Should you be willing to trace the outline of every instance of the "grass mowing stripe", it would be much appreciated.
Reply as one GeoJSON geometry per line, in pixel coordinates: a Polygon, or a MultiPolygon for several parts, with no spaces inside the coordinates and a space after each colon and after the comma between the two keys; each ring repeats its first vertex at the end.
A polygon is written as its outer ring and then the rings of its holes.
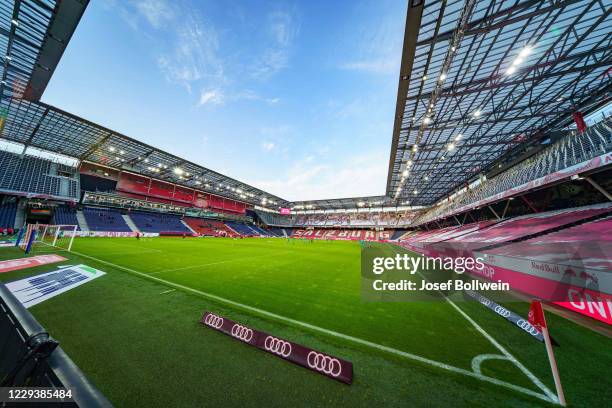
{"type": "MultiPolygon", "coordinates": [[[[162,273],[173,272],[209,266],[228,263],[242,261],[246,259],[250,259],[264,257],[269,257],[268,253],[263,255],[259,255],[248,257],[242,257],[238,259],[232,259],[220,261],[204,264],[190,266],[172,269],[162,270],[149,273],[148,275],[153,275],[162,273]]],[[[291,251],[284,251],[279,254],[285,254],[291,251]]]]}
{"type": "Polygon", "coordinates": [[[296,326],[305,328],[317,332],[382,351],[445,370],[474,378],[500,386],[549,402],[551,401],[547,395],[504,381],[443,363],[396,349],[344,334],[286,317],[202,291],[186,286],[159,278],[143,272],[138,271],[78,252],[72,251],[73,254],[92,260],[165,285],[217,301],[252,313],[296,326]]]}

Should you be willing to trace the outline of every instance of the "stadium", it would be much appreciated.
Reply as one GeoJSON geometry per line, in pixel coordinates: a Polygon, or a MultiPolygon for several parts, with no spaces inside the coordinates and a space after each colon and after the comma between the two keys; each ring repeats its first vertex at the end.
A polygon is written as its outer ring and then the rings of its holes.
{"type": "MultiPolygon", "coordinates": [[[[201,5],[179,1],[0,0],[0,401],[5,405],[109,407],[266,406],[544,406],[601,407],[611,404],[612,327],[612,121],[611,117],[612,4],[596,0],[419,0],[336,4],[295,3],[287,8],[302,11],[300,36],[323,36],[301,47],[305,57],[291,65],[289,47],[297,34],[286,27],[297,18],[271,10],[275,48],[263,49],[264,65],[255,58],[233,77],[210,52],[222,52],[223,37],[259,50],[263,38],[242,33],[261,28],[254,10],[216,1],[211,11],[229,20],[214,36],[209,25],[189,30],[201,5]],[[322,195],[312,193],[304,173],[327,169],[308,157],[290,185],[276,166],[271,172],[279,179],[264,183],[251,175],[272,162],[297,162],[301,151],[277,148],[294,140],[299,149],[320,148],[325,136],[314,137],[335,103],[308,106],[314,95],[353,91],[372,104],[362,110],[349,105],[334,117],[330,133],[354,120],[378,122],[378,100],[365,91],[366,81],[346,71],[392,72],[374,87],[393,89],[383,97],[392,109],[381,109],[386,132],[351,133],[333,154],[343,159],[349,150],[384,149],[386,179],[375,176],[380,195],[361,194],[371,171],[360,161],[345,163],[367,169],[352,173],[322,195]],[[272,71],[298,69],[331,69],[315,52],[330,43],[329,59],[346,51],[341,37],[324,31],[356,16],[355,6],[365,15],[387,10],[397,23],[398,48],[381,64],[350,63],[339,76],[314,75],[306,81],[274,82],[272,71]],[[166,104],[161,111],[136,57],[122,60],[128,54],[165,40],[144,31],[138,9],[157,33],[179,26],[176,59],[184,58],[195,37],[207,46],[207,67],[191,59],[193,70],[171,69],[172,59],[158,57],[152,64],[166,70],[157,80],[166,104]],[[259,143],[250,127],[243,139],[216,132],[214,125],[238,130],[242,121],[280,116],[283,100],[269,96],[285,87],[299,102],[294,127],[306,128],[259,143]],[[193,98],[195,81],[216,80],[219,87],[202,89],[197,108],[163,111],[179,101],[167,83],[180,78],[171,88],[193,98]],[[196,140],[183,135],[191,116],[208,114],[210,131],[196,140]],[[95,55],[109,51],[87,36],[103,32],[111,55],[97,71],[95,55]],[[199,145],[210,139],[223,147],[198,160],[199,145]],[[121,93],[104,92],[105,77],[125,81],[121,93]],[[258,85],[230,96],[228,90],[243,77],[258,85]],[[154,129],[172,129],[161,146],[154,129]],[[130,111],[122,121],[107,112],[130,111]],[[262,110],[244,108],[247,103],[260,103],[262,110]],[[63,106],[48,102],[61,94],[63,106]],[[133,99],[141,116],[130,113],[133,99]]],[[[360,48],[379,52],[383,36],[371,34],[364,17],[342,33],[361,33],[373,43],[360,48]]]]}

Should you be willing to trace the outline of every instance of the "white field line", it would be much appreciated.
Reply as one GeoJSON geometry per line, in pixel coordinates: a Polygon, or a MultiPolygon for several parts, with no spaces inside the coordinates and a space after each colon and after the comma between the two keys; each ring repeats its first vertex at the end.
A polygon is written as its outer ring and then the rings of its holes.
{"type": "Polygon", "coordinates": [[[509,352],[500,344],[468,315],[451,300],[445,296],[444,297],[452,306],[486,338],[499,350],[504,354],[504,356],[518,367],[531,381],[547,395],[551,402],[559,403],[558,399],[554,393],[543,384],[540,380],[509,352]]]}
{"type": "Polygon", "coordinates": [[[258,315],[263,316],[295,326],[301,327],[333,337],[339,338],[347,341],[415,361],[455,373],[478,379],[482,381],[490,383],[549,402],[551,401],[548,396],[520,386],[498,379],[480,374],[423,357],[348,335],[289,318],[264,310],[227,299],[222,297],[169,281],[129,268],[118,265],[87,255],[78,252],[72,251],[75,254],[92,260],[168,286],[214,300],[258,315]]]}
{"type": "Polygon", "coordinates": [[[164,291],[160,293],[160,295],[170,293],[176,291],[176,289],[170,289],[165,291],[164,291]]]}
{"type": "Polygon", "coordinates": [[[480,367],[482,362],[486,360],[508,360],[507,356],[502,355],[492,354],[480,354],[472,359],[471,365],[474,372],[481,375],[481,371],[480,367]]]}

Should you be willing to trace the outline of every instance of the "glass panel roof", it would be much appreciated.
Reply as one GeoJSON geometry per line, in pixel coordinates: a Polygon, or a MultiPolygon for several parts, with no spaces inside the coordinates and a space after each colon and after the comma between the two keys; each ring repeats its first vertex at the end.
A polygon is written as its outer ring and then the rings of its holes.
{"type": "Polygon", "coordinates": [[[401,99],[399,125],[393,130],[397,148],[392,152],[387,189],[388,195],[399,200],[411,199],[414,205],[430,205],[461,187],[521,143],[540,137],[550,131],[564,127],[572,121],[571,112],[578,109],[586,113],[596,109],[609,99],[612,19],[610,4],[598,1],[556,1],[426,1],[422,7],[411,8],[408,13],[420,13],[420,28],[413,47],[404,50],[403,58],[414,57],[409,79],[400,78],[409,83],[405,98],[401,99]]]}

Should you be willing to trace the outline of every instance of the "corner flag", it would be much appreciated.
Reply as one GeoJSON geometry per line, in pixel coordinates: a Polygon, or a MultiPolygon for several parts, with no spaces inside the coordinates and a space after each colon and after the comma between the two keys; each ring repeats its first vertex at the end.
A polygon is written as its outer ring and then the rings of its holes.
{"type": "Polygon", "coordinates": [[[562,406],[566,406],[566,403],[560,379],[557,365],[553,350],[552,345],[541,302],[533,299],[528,315],[528,319],[529,323],[542,333],[544,338],[547,352],[554,380],[559,402],[562,406]]]}
{"type": "Polygon", "coordinates": [[[531,325],[535,327],[538,331],[542,332],[543,328],[547,328],[546,322],[541,302],[534,300],[531,305],[528,315],[528,320],[531,325]]]}

